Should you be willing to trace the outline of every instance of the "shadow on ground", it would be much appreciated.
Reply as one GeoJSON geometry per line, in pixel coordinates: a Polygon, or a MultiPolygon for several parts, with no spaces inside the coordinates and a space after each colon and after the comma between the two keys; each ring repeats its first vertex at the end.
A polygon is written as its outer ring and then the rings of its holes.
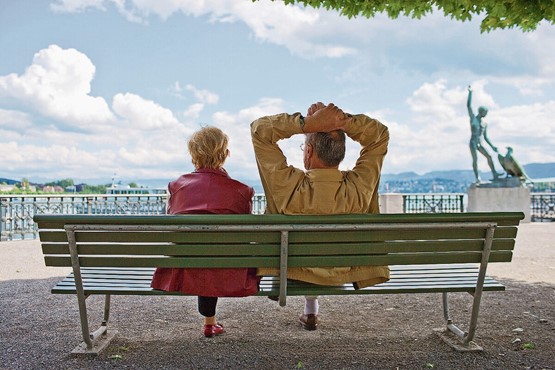
{"type": "MultiPolygon", "coordinates": [[[[218,369],[229,368],[262,369],[517,369],[555,369],[555,286],[504,280],[508,291],[484,293],[476,340],[485,350],[480,353],[458,353],[445,344],[432,329],[443,327],[441,294],[350,296],[321,297],[320,304],[322,323],[320,329],[312,333],[301,329],[296,320],[303,306],[303,297],[290,297],[287,307],[280,307],[274,302],[261,297],[220,299],[218,316],[228,330],[224,335],[210,339],[204,338],[201,332],[201,319],[196,312],[196,297],[113,297],[111,325],[118,330],[118,336],[99,357],[73,357],[70,352],[81,340],[76,298],[72,295],[52,295],[49,290],[60,278],[36,280],[12,280],[0,282],[0,369],[103,369],[120,368],[155,369],[218,369]]],[[[450,295],[453,318],[458,323],[465,324],[470,314],[471,295],[461,293],[450,295]]],[[[87,299],[94,326],[100,322],[103,301],[99,296],[87,299]]]]}

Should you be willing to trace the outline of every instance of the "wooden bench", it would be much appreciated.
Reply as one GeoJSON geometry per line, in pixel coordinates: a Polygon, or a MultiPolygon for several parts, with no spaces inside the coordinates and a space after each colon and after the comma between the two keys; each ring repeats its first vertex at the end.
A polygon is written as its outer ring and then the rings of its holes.
{"type": "Polygon", "coordinates": [[[46,266],[71,266],[73,272],[53,287],[52,294],[77,294],[83,340],[73,353],[97,353],[106,346],[114,333],[108,326],[111,295],[173,295],[180,294],[151,289],[150,282],[155,267],[217,268],[222,267],[280,267],[280,277],[263,277],[258,296],[279,296],[279,303],[284,307],[288,296],[423,293],[442,293],[444,314],[447,328],[463,347],[473,346],[482,291],[503,291],[505,287],[485,274],[489,262],[511,262],[519,221],[525,216],[520,212],[497,213],[392,214],[370,215],[287,216],[283,215],[181,215],[143,216],[61,215],[36,215],[46,266]],[[320,286],[286,279],[286,267],[335,266],[352,266],[357,265],[390,265],[391,281],[356,291],[350,283],[343,286],[320,286]],[[467,292],[474,296],[467,332],[456,326],[450,316],[447,296],[448,292],[467,292]],[[94,294],[105,295],[104,319],[99,329],[90,334],[86,298],[94,294]]]}

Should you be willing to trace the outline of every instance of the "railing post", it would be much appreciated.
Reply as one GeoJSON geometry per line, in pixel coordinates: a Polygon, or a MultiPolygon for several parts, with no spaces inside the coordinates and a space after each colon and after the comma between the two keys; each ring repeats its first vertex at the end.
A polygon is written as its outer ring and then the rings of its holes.
{"type": "Polygon", "coordinates": [[[92,214],[93,202],[94,197],[89,197],[91,196],[87,197],[87,210],[86,214],[92,214]]]}
{"type": "Polygon", "coordinates": [[[7,233],[6,226],[7,216],[8,198],[1,197],[0,200],[0,241],[7,241],[7,233]]]}

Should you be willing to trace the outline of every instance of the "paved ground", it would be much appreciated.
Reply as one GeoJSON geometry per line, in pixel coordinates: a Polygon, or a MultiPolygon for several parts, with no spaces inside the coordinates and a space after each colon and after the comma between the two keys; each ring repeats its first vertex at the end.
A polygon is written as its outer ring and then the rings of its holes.
{"type": "MultiPolygon", "coordinates": [[[[487,273],[507,284],[507,292],[484,294],[476,341],[485,348],[482,353],[459,353],[444,344],[433,330],[443,325],[439,295],[395,295],[356,297],[321,297],[322,326],[317,332],[306,332],[296,324],[296,318],[302,307],[302,298],[291,298],[284,309],[266,298],[222,299],[219,305],[219,319],[226,324],[227,334],[208,340],[201,335],[195,297],[114,297],[112,305],[112,326],[118,329],[117,337],[102,355],[94,358],[76,358],[68,354],[81,341],[76,300],[74,296],[51,295],[48,291],[60,278],[69,272],[67,268],[44,268],[39,241],[0,242],[0,369],[102,369],[121,368],[154,369],[222,368],[277,369],[555,369],[555,224],[528,223],[520,225],[514,260],[510,264],[491,264],[487,273]]],[[[466,321],[470,305],[470,295],[453,295],[452,308],[456,320],[466,321]]],[[[88,299],[95,324],[100,319],[102,301],[97,296],[88,299]]]]}

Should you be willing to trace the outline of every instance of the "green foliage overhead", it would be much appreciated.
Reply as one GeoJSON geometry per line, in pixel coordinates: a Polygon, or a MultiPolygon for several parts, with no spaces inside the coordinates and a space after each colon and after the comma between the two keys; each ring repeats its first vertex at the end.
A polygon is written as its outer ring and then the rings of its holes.
{"type": "Polygon", "coordinates": [[[480,28],[482,32],[488,32],[495,29],[518,28],[524,31],[533,31],[543,19],[555,25],[555,0],[485,0],[481,1],[471,0],[350,0],[281,0],[286,4],[299,4],[316,8],[332,9],[349,18],[360,16],[371,18],[378,13],[384,13],[394,20],[400,15],[418,19],[436,10],[440,11],[453,19],[460,21],[467,21],[475,17],[483,17],[480,28]]]}

